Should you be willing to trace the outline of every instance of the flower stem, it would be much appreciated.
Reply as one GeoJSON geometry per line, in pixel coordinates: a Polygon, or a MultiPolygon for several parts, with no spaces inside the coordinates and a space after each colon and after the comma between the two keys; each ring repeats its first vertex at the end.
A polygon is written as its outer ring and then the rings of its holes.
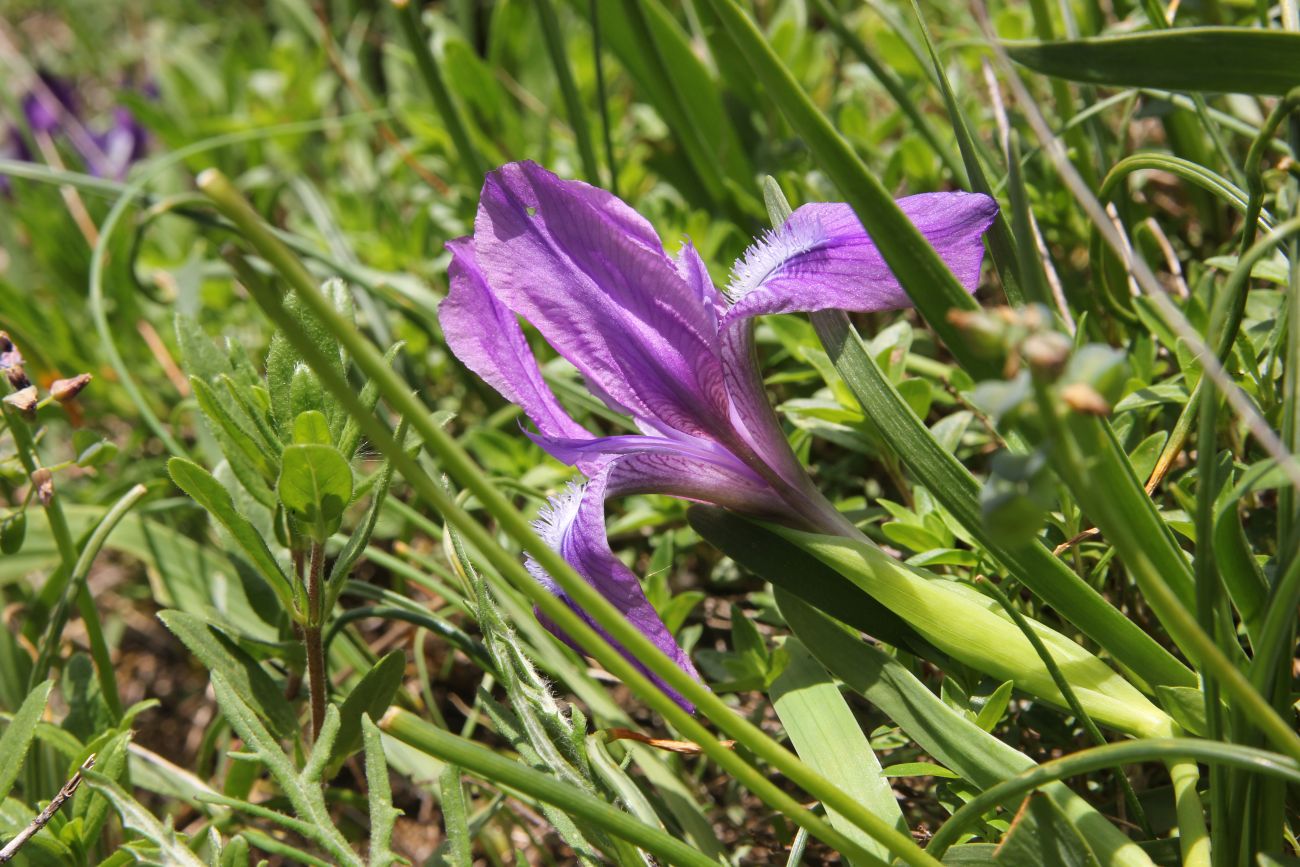
{"type": "Polygon", "coordinates": [[[327,681],[322,639],[322,625],[323,615],[321,608],[324,556],[324,544],[319,542],[312,542],[310,564],[307,581],[308,599],[308,619],[303,630],[307,664],[313,742],[319,737],[326,713],[327,681]]]}

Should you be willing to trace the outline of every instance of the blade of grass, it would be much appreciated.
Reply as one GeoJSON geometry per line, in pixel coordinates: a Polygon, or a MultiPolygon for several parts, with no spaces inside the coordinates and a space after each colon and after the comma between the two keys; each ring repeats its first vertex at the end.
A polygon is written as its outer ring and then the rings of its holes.
{"type": "Polygon", "coordinates": [[[927,851],[940,858],[973,821],[999,804],[1007,803],[1032,791],[1047,783],[1115,766],[1152,761],[1171,761],[1191,759],[1207,764],[1233,767],[1295,783],[1300,782],[1300,763],[1275,753],[1234,744],[1187,738],[1160,738],[1115,743],[1083,750],[1044,763],[1020,775],[987,789],[961,806],[932,838],[927,851]]]}
{"type": "Polygon", "coordinates": [[[494,784],[516,790],[536,799],[553,805],[639,847],[669,863],[698,867],[716,867],[716,862],[694,848],[663,831],[639,820],[597,797],[482,745],[437,728],[405,710],[392,708],[380,723],[381,730],[405,744],[494,784]]]}
{"type": "Polygon", "coordinates": [[[586,112],[580,98],[567,55],[566,46],[552,0],[536,0],[536,9],[541,22],[544,41],[553,66],[582,162],[584,175],[589,183],[599,185],[600,177],[586,112]]]}
{"type": "Polygon", "coordinates": [[[420,0],[391,0],[401,30],[415,59],[420,75],[429,91],[435,107],[456,149],[453,161],[463,166],[469,181],[475,186],[480,184],[491,166],[472,140],[464,117],[446,85],[420,19],[420,0]]]}
{"type": "Polygon", "coordinates": [[[830,27],[855,56],[868,68],[912,123],[916,131],[923,137],[958,183],[964,183],[966,173],[963,164],[947,143],[942,139],[932,123],[908,92],[906,85],[898,75],[875,55],[858,35],[851,30],[830,0],[814,0],[814,6],[830,27]]]}

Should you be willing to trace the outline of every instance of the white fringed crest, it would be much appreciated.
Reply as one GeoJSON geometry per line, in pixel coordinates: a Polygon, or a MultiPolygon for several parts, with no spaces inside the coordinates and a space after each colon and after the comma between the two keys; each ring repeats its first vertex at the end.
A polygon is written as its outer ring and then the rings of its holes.
{"type": "MultiPolygon", "coordinates": [[[[551,550],[559,551],[565,534],[575,521],[587,485],[570,481],[564,490],[550,498],[547,504],[540,509],[532,527],[551,550]]],[[[555,582],[531,555],[526,558],[526,566],[535,579],[553,592],[556,592],[555,582]]]]}
{"type": "Polygon", "coordinates": [[[826,240],[825,230],[819,221],[803,221],[793,224],[787,223],[776,229],[768,230],[751,245],[734,265],[729,283],[725,291],[727,297],[733,304],[756,289],[789,259],[812,250],[826,240]]]}

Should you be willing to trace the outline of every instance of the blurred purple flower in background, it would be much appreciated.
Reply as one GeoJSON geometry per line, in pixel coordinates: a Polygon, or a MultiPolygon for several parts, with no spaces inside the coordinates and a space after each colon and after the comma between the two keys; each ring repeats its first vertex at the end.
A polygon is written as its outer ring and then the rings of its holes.
{"type": "MultiPolygon", "coordinates": [[[[541,536],[651,640],[693,676],[695,669],[647,599],[638,580],[608,547],[604,516],[605,499],[636,493],[665,494],[824,532],[843,533],[847,523],[816,489],[791,449],[764,390],[752,343],[752,318],[762,314],[831,309],[878,312],[911,304],[848,204],[808,204],[796,210],[782,226],[758,239],[734,266],[726,297],[715,288],[698,253],[689,242],[672,258],[649,223],[617,197],[581,182],[565,181],[530,161],[504,165],[486,178],[472,236],[452,241],[451,287],[438,312],[448,346],[466,365],[526,413],[539,432],[529,435],[554,457],[577,467],[589,478],[584,486],[573,485],[542,511],[537,527],[541,536]],[[591,433],[569,415],[545,383],[516,317],[521,315],[582,374],[590,391],[613,410],[631,417],[641,433],[607,436],[591,433]]],[[[971,292],[977,286],[983,255],[982,236],[996,214],[996,204],[984,195],[957,192],[922,194],[901,199],[898,204],[971,292]]],[[[530,571],[549,589],[573,604],[535,562],[530,571]]]]}
{"type": "MultiPolygon", "coordinates": [[[[145,156],[148,142],[147,132],[128,108],[118,105],[113,108],[107,125],[97,130],[89,125],[78,93],[70,80],[41,71],[21,99],[23,127],[13,120],[8,124],[4,141],[0,146],[0,158],[33,162],[34,156],[23,131],[31,134],[39,149],[65,143],[80,160],[86,172],[94,176],[123,181],[132,164],[145,156]]],[[[0,191],[10,192],[10,181],[0,174],[0,191]]],[[[150,94],[148,87],[141,91],[150,94]]]]}

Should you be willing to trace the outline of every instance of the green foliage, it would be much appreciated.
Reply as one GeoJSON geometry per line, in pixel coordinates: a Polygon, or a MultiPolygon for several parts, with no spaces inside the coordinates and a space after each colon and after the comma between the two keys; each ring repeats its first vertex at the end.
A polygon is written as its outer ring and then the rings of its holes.
{"type": "MultiPolygon", "coordinates": [[[[0,848],[24,830],[93,753],[83,785],[24,846],[15,864],[518,863],[872,863],[1277,865],[1296,856],[1295,614],[1300,595],[1297,477],[1300,298],[1295,4],[1131,3],[929,4],[832,0],[346,4],[197,7],[164,0],[139,10],[58,2],[7,8],[5,121],[17,137],[2,159],[0,319],[39,401],[5,403],[0,451],[0,848]],[[844,541],[640,493],[607,504],[611,542],[709,687],[685,679],[530,531],[529,518],[572,474],[520,431],[532,427],[453,357],[435,311],[448,289],[446,241],[474,232],[483,173],[519,158],[618,192],[668,243],[689,237],[719,286],[749,239],[807,201],[849,201],[917,311],[765,317],[754,328],[761,378],[810,480],[863,539],[844,541]],[[895,196],[960,187],[999,199],[983,287],[970,297],[892,204],[895,196]],[[82,153],[123,106],[148,130],[147,155],[121,180],[82,153]],[[33,136],[22,103],[39,70],[78,95],[58,130],[33,136]],[[84,370],[94,383],[66,402],[49,385],[84,370]],[[567,594],[558,602],[522,566],[527,552],[567,594]],[[693,717],[664,698],[648,674],[693,700],[693,717]],[[534,608],[593,656],[584,659],[539,623],[534,608]]],[[[591,432],[644,433],[613,410],[526,325],[545,383],[591,432]]]]}

